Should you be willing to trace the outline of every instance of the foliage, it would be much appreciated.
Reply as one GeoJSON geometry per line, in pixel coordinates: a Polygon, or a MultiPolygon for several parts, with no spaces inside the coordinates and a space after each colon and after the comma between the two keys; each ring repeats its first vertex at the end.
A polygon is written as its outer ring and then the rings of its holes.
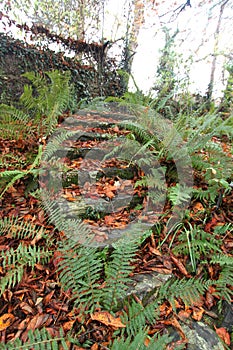
{"type": "Polygon", "coordinates": [[[29,329],[28,336],[28,341],[24,342],[20,341],[22,340],[17,339],[12,342],[8,342],[6,345],[2,343],[0,345],[0,349],[3,350],[27,350],[32,348],[32,346],[34,350],[42,350],[46,348],[48,350],[58,350],[62,345],[62,349],[66,350],[70,349],[69,348],[64,338],[62,328],[60,331],[60,336],[54,337],[52,338],[48,331],[45,329],[39,330],[37,329],[33,331],[29,329]]]}
{"type": "Polygon", "coordinates": [[[17,140],[22,138],[26,138],[26,136],[32,134],[33,130],[32,126],[30,125],[31,119],[29,115],[18,109],[13,106],[9,106],[1,103],[0,108],[0,114],[1,112],[0,121],[0,125],[1,137],[6,138],[15,139],[17,140]]]}
{"type": "MultiPolygon", "coordinates": [[[[160,337],[156,335],[152,338],[148,336],[148,328],[156,323],[163,302],[169,302],[175,313],[177,302],[181,302],[188,308],[198,302],[211,287],[213,291],[213,295],[220,300],[231,301],[233,281],[231,277],[233,271],[232,257],[223,254],[221,237],[231,230],[230,226],[218,228],[212,232],[185,221],[180,223],[166,234],[158,229],[158,240],[162,239],[161,248],[172,231],[174,235],[168,246],[175,260],[180,256],[187,256],[185,269],[189,270],[183,278],[174,277],[160,287],[155,301],[151,301],[147,304],[127,298],[128,288],[131,282],[135,258],[142,240],[135,232],[134,239],[130,238],[131,232],[126,236],[103,251],[95,246],[89,227],[83,224],[81,220],[69,218],[56,201],[56,193],[41,189],[42,208],[48,213],[50,222],[55,225],[55,229],[66,236],[56,243],[57,259],[53,262],[57,267],[59,286],[70,295],[70,306],[86,317],[97,310],[104,310],[114,315],[122,304],[121,320],[125,326],[123,330],[117,330],[113,336],[111,349],[133,349],[137,347],[143,349],[162,349],[173,340],[166,336],[160,337]],[[216,272],[213,279],[209,279],[209,268],[216,272]],[[201,265],[201,278],[195,274],[201,265]]],[[[219,119],[214,109],[196,119],[195,113],[183,110],[174,119],[174,124],[180,135],[179,137],[168,119],[163,118],[153,110],[140,105],[130,105],[131,113],[135,112],[136,118],[130,118],[119,124],[120,129],[127,130],[127,136],[119,147],[113,148],[111,156],[120,151],[122,158],[130,163],[134,162],[143,169],[148,169],[148,173],[135,183],[135,187],[151,187],[159,193],[165,191],[172,209],[189,203],[193,188],[183,185],[174,163],[179,160],[186,164],[186,153],[182,150],[187,147],[195,172],[207,187],[201,190],[198,186],[193,192],[193,197],[208,201],[211,205],[218,200],[219,195],[225,196],[231,189],[230,179],[232,175],[231,150],[222,148],[221,136],[227,134],[232,137],[231,123],[233,118],[219,119]]],[[[37,263],[45,264],[51,256],[49,243],[50,239],[41,229],[19,221],[19,219],[9,220],[0,221],[0,231],[11,235],[18,240],[17,247],[11,248],[1,259],[2,268],[5,274],[1,281],[1,292],[20,283],[26,268],[33,268],[37,263]],[[32,243],[36,235],[42,235],[45,242],[45,248],[32,243]],[[27,240],[27,245],[20,241],[27,240]]],[[[42,145],[32,166],[26,170],[7,170],[0,174],[8,183],[4,192],[16,181],[26,176],[44,176],[36,167],[41,159],[56,172],[65,170],[58,163],[58,147],[69,138],[77,137],[78,132],[62,131],[54,134],[42,157],[42,145]]],[[[48,101],[40,100],[41,96],[53,96],[53,91],[44,89],[44,82],[40,94],[33,96],[33,91],[27,88],[22,100],[27,107],[40,119],[36,106],[41,104],[43,111],[51,110],[54,117],[60,109],[48,101]]],[[[55,349],[61,345],[65,348],[67,337],[52,338],[42,330],[29,335],[29,340],[35,349],[43,348],[41,342],[55,349]]],[[[13,108],[4,107],[10,118],[23,119],[24,114],[18,116],[17,111],[13,108]]],[[[151,200],[159,200],[152,192],[151,200]]],[[[24,346],[16,341],[15,348],[24,346]]],[[[34,74],[32,80],[37,79],[41,79],[34,74]]],[[[129,100],[137,96],[128,95],[129,100]]]]}
{"type": "Polygon", "coordinates": [[[123,338],[117,339],[116,338],[111,347],[111,350],[136,350],[134,349],[141,350],[160,350],[166,349],[166,345],[170,343],[172,339],[173,338],[170,338],[166,335],[159,337],[154,336],[153,338],[149,338],[146,333],[142,330],[140,329],[138,333],[133,338],[129,337],[126,339],[123,338]],[[145,344],[145,340],[147,339],[149,340],[149,344],[147,347],[145,344]]]}
{"type": "Polygon", "coordinates": [[[157,71],[157,77],[158,82],[153,89],[158,91],[158,98],[159,100],[168,95],[175,92],[176,77],[175,73],[176,59],[176,54],[174,50],[174,40],[177,34],[178,34],[178,30],[171,35],[168,28],[164,27],[163,31],[165,35],[165,42],[164,47],[161,51],[162,53],[157,71]]]}
{"type": "Polygon", "coordinates": [[[30,85],[24,85],[24,93],[20,96],[20,101],[25,109],[31,112],[37,122],[42,121],[42,126],[46,133],[51,133],[54,129],[57,123],[57,117],[63,112],[70,107],[72,100],[72,89],[70,83],[70,72],[64,72],[62,73],[57,70],[50,72],[46,72],[44,77],[34,72],[28,72],[23,74],[23,76],[30,80],[33,86],[30,85]],[[33,87],[36,89],[36,93],[33,91],[33,87]],[[44,115],[47,117],[43,119],[44,115]],[[47,82],[49,77],[49,83],[47,82]]]}
{"type": "Polygon", "coordinates": [[[9,188],[14,185],[15,182],[23,178],[26,178],[32,176],[31,182],[34,178],[35,180],[39,174],[39,169],[37,168],[40,163],[42,154],[42,145],[40,145],[38,149],[38,153],[33,162],[30,166],[29,169],[23,170],[6,170],[0,173],[0,186],[1,184],[0,190],[1,188],[0,199],[4,195],[9,188]]]}
{"type": "MultiPolygon", "coordinates": [[[[0,98],[0,103],[9,104],[19,107],[19,98],[23,92],[23,86],[29,81],[21,75],[26,72],[34,72],[37,74],[54,70],[58,70],[63,74],[62,72],[70,72],[71,79],[70,81],[73,87],[75,104],[80,102],[80,100],[85,99],[89,100],[97,96],[109,94],[113,96],[117,96],[121,94],[122,89],[119,76],[117,72],[117,63],[115,60],[106,58],[100,72],[94,61],[88,66],[86,60],[82,64],[79,57],[73,58],[66,56],[64,52],[55,53],[54,51],[48,49],[47,45],[41,47],[44,43],[44,34],[42,33],[43,42],[39,45],[29,45],[22,41],[13,39],[12,37],[0,33],[0,39],[1,43],[0,50],[0,85],[1,89],[0,98]]],[[[64,40],[67,45],[66,46],[70,51],[70,45],[75,48],[79,48],[85,45],[89,47],[87,43],[70,38],[69,41],[65,36],[64,40]]],[[[89,53],[92,57],[95,51],[91,48],[89,53]]],[[[96,46],[94,42],[94,46],[100,47],[101,51],[101,44],[96,46]]],[[[22,28],[18,23],[17,28],[22,28]]],[[[28,30],[27,25],[24,30],[28,30]]],[[[52,32],[51,36],[55,35],[52,32]]]]}
{"type": "Polygon", "coordinates": [[[85,36],[94,35],[99,27],[101,21],[99,17],[100,13],[103,8],[103,1],[90,0],[80,1],[81,0],[71,1],[73,0],[57,1],[56,3],[43,1],[36,1],[26,0],[23,4],[16,1],[10,3],[3,1],[4,5],[8,12],[11,8],[11,12],[17,20],[21,22],[21,18],[19,14],[24,17],[30,18],[32,22],[41,24],[55,32],[68,36],[77,37],[81,39],[85,36]],[[90,29],[92,30],[90,34],[90,29]]]}
{"type": "Polygon", "coordinates": [[[178,279],[170,280],[163,285],[160,289],[159,294],[159,298],[162,298],[166,299],[170,302],[174,309],[176,309],[175,303],[175,299],[179,298],[183,301],[185,305],[192,305],[197,302],[207,289],[210,283],[203,280],[200,280],[193,278],[188,279],[184,278],[180,280],[178,279]]]}
{"type": "MultiPolygon", "coordinates": [[[[23,276],[26,267],[30,267],[33,268],[37,263],[42,262],[48,261],[48,260],[52,253],[50,250],[50,244],[46,244],[46,248],[42,247],[38,247],[33,244],[28,245],[24,245],[20,243],[17,248],[10,248],[8,251],[1,255],[1,259],[0,259],[2,268],[5,272],[5,276],[1,278],[0,289],[1,294],[7,289],[14,286],[20,282],[23,276]]],[[[10,235],[18,239],[25,239],[25,238],[33,240],[36,235],[40,234],[43,238],[47,240],[47,235],[43,229],[26,222],[20,222],[18,218],[10,219],[6,218],[5,220],[0,220],[0,235],[3,235],[6,231],[8,235],[10,235]]]]}

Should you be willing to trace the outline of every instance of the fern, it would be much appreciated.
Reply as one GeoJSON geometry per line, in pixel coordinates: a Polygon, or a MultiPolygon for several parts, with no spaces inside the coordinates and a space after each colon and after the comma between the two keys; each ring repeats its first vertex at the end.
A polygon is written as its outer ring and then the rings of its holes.
{"type": "Polygon", "coordinates": [[[0,219],[0,235],[4,235],[6,233],[14,238],[19,239],[33,239],[38,233],[39,232],[41,237],[43,237],[47,240],[47,235],[45,230],[41,227],[36,227],[38,226],[33,225],[29,222],[24,222],[26,221],[21,220],[17,217],[6,217],[2,219],[0,219]]]}
{"type": "Polygon", "coordinates": [[[105,271],[105,287],[103,291],[102,298],[102,302],[105,308],[112,310],[116,306],[119,299],[126,297],[127,283],[131,282],[129,275],[133,268],[132,264],[134,256],[138,246],[138,239],[131,239],[123,238],[113,245],[115,249],[111,255],[111,258],[108,264],[106,264],[105,271]]]}
{"type": "Polygon", "coordinates": [[[191,197],[190,194],[192,191],[193,190],[188,187],[181,186],[178,182],[175,186],[171,186],[168,190],[168,197],[171,201],[173,206],[174,205],[179,205],[185,202],[186,202],[190,201],[191,197]]]}
{"type": "Polygon", "coordinates": [[[32,175],[33,177],[37,177],[39,173],[39,171],[37,168],[40,163],[41,158],[42,154],[42,145],[40,145],[38,149],[38,153],[34,160],[29,169],[25,170],[7,170],[0,173],[0,180],[1,180],[0,184],[3,183],[3,188],[1,193],[0,194],[0,198],[2,198],[6,191],[12,186],[13,186],[16,181],[28,176],[28,175],[32,175]]]}
{"type": "Polygon", "coordinates": [[[159,303],[159,300],[152,302],[145,306],[141,304],[137,303],[132,299],[130,303],[126,303],[125,305],[127,309],[127,312],[124,312],[122,316],[122,321],[126,326],[125,330],[124,328],[124,332],[128,335],[133,337],[137,335],[141,329],[146,329],[150,323],[151,326],[155,323],[159,315],[159,311],[158,307],[159,303]]]}
{"type": "MultiPolygon", "coordinates": [[[[51,255],[50,247],[51,241],[49,241],[46,247],[38,247],[34,245],[23,245],[21,242],[16,249],[11,248],[7,251],[1,254],[0,262],[2,267],[6,273],[1,279],[0,286],[0,291],[2,295],[6,288],[14,287],[18,283],[21,281],[25,268],[28,266],[32,268],[39,262],[47,262],[51,255]]],[[[42,239],[43,236],[46,240],[47,237],[44,230],[42,228],[34,226],[32,224],[22,221],[20,222],[18,218],[6,218],[0,221],[0,235],[7,234],[17,239],[34,239],[38,233],[42,239]]]]}
{"type": "Polygon", "coordinates": [[[216,285],[216,290],[215,294],[221,298],[221,299],[225,299],[230,304],[233,296],[233,257],[221,254],[212,257],[210,263],[215,264],[219,264],[221,268],[222,268],[217,281],[214,281],[215,287],[216,285]]]}
{"type": "Polygon", "coordinates": [[[61,328],[60,331],[60,336],[57,336],[52,338],[49,333],[49,332],[44,328],[40,330],[36,329],[33,331],[29,330],[28,335],[28,339],[26,342],[20,341],[22,340],[17,339],[6,344],[1,343],[0,346],[0,350],[27,350],[31,349],[36,350],[58,350],[62,348],[64,350],[69,350],[69,347],[66,342],[63,334],[63,330],[61,328]]]}
{"type": "Polygon", "coordinates": [[[42,249],[34,247],[25,247],[20,244],[16,250],[12,249],[6,252],[3,256],[4,256],[2,264],[3,268],[7,267],[7,271],[5,276],[1,278],[0,289],[1,294],[8,288],[13,287],[20,282],[23,276],[25,266],[29,266],[34,267],[36,263],[41,262],[47,260],[51,256],[51,252],[46,250],[47,249],[42,249]],[[11,270],[8,270],[10,266],[11,270]]]}
{"type": "Polygon", "coordinates": [[[1,295],[5,290],[7,288],[13,287],[21,281],[24,272],[24,268],[27,266],[34,267],[36,263],[43,262],[47,261],[51,255],[51,251],[47,250],[47,248],[42,248],[34,246],[24,246],[21,244],[15,249],[12,248],[3,254],[2,251],[1,265],[6,272],[5,276],[1,278],[0,287],[1,295]]]}
{"type": "Polygon", "coordinates": [[[159,298],[168,300],[170,302],[174,309],[176,309],[174,299],[180,298],[186,306],[190,306],[199,301],[200,298],[208,288],[210,282],[202,280],[198,280],[194,278],[188,279],[184,278],[180,280],[178,279],[176,280],[172,279],[167,282],[160,288],[159,293],[159,298]]]}
{"type": "Polygon", "coordinates": [[[155,135],[146,128],[141,123],[130,121],[124,121],[119,124],[121,127],[132,132],[135,137],[137,141],[143,144],[147,144],[148,143],[153,146],[156,150],[160,150],[159,145],[160,141],[155,137],[155,135]]]}
{"type": "Polygon", "coordinates": [[[179,235],[179,244],[172,250],[176,254],[188,254],[190,251],[190,246],[191,246],[192,253],[195,257],[195,259],[200,259],[201,255],[206,256],[210,256],[214,253],[221,252],[221,246],[222,242],[217,238],[215,234],[211,234],[206,232],[202,230],[197,227],[190,227],[190,229],[185,231],[179,235]],[[190,238],[190,245],[187,238],[187,234],[190,238]]]}
{"type": "Polygon", "coordinates": [[[82,306],[90,312],[94,311],[100,299],[99,281],[101,276],[102,266],[102,262],[100,254],[95,248],[79,246],[80,245],[69,240],[67,240],[60,245],[59,252],[61,253],[62,259],[58,265],[59,279],[62,285],[65,290],[71,288],[74,301],[77,306],[82,306]]]}
{"type": "Polygon", "coordinates": [[[164,350],[168,347],[166,347],[172,340],[172,338],[171,338],[167,335],[160,336],[151,338],[147,336],[146,331],[140,330],[136,336],[132,339],[130,336],[127,338],[115,339],[110,349],[113,350],[164,350]],[[145,345],[145,340],[148,338],[149,341],[150,339],[149,345],[145,345]]]}
{"type": "MultiPolygon", "coordinates": [[[[27,123],[31,121],[33,119],[28,115],[30,114],[27,114],[13,106],[9,106],[4,104],[0,104],[0,112],[1,116],[0,120],[4,120],[6,122],[18,121],[23,123],[27,123]]],[[[29,128],[28,129],[29,131],[29,128]]]]}
{"type": "Polygon", "coordinates": [[[30,126],[31,120],[31,119],[28,114],[26,114],[23,112],[12,106],[4,105],[6,104],[1,104],[0,107],[0,133],[2,138],[11,139],[15,139],[17,140],[26,138],[29,135],[33,133],[33,128],[31,124],[30,126]]]}
{"type": "Polygon", "coordinates": [[[32,87],[28,85],[24,85],[24,92],[20,98],[21,103],[29,110],[35,110],[37,116],[41,117],[42,114],[48,116],[52,117],[57,116],[64,111],[67,107],[70,101],[71,95],[71,90],[69,85],[70,79],[70,72],[68,71],[62,73],[56,70],[48,72],[44,72],[45,76],[43,78],[40,74],[33,72],[28,72],[23,74],[23,76],[30,80],[36,89],[38,96],[34,98],[32,87]],[[49,77],[50,83],[47,82],[49,77]]]}
{"type": "MultiPolygon", "coordinates": [[[[81,134],[82,136],[83,134],[84,133],[77,131],[72,131],[60,129],[58,133],[54,134],[47,144],[45,149],[43,153],[43,161],[49,161],[54,159],[58,159],[56,158],[56,153],[60,151],[63,148],[62,143],[70,139],[74,139],[77,140],[81,134]]],[[[58,157],[59,160],[61,158],[59,157],[58,157]]]]}

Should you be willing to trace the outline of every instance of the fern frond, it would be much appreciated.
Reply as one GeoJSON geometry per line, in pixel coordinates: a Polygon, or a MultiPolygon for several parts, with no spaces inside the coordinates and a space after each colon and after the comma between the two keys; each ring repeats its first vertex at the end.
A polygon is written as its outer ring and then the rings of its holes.
{"type": "MultiPolygon", "coordinates": [[[[42,160],[45,161],[49,161],[53,159],[53,158],[56,159],[56,154],[57,153],[61,150],[63,146],[62,145],[63,142],[68,140],[73,139],[77,140],[83,133],[78,131],[73,131],[60,129],[58,134],[53,135],[53,137],[49,140],[43,153],[43,157],[42,160]]],[[[57,158],[60,159],[59,155],[57,158]]]]}
{"type": "Polygon", "coordinates": [[[28,72],[23,74],[23,76],[27,77],[32,83],[35,87],[38,93],[38,97],[34,97],[32,93],[32,88],[27,85],[24,86],[24,92],[20,98],[20,100],[25,107],[29,109],[35,109],[38,114],[53,117],[57,116],[62,113],[67,106],[71,97],[71,92],[69,84],[70,78],[70,72],[66,72],[62,73],[56,70],[49,72],[45,72],[45,76],[43,78],[40,74],[33,72],[28,72]],[[47,76],[50,80],[50,84],[48,81],[47,76]]]}
{"type": "Polygon", "coordinates": [[[149,325],[147,324],[153,325],[156,321],[159,315],[159,307],[158,309],[159,301],[157,300],[145,306],[141,304],[137,303],[133,300],[131,302],[126,304],[127,308],[127,314],[125,311],[122,317],[122,321],[126,326],[125,330],[126,334],[131,336],[133,337],[137,335],[135,334],[138,334],[140,330],[145,329],[149,325]]]}
{"type": "Polygon", "coordinates": [[[126,121],[119,123],[119,127],[120,126],[125,129],[131,131],[135,137],[137,141],[143,144],[148,144],[153,145],[156,150],[159,151],[160,147],[160,140],[158,140],[156,136],[146,127],[140,123],[135,122],[126,120],[126,121]]]}
{"type": "Polygon", "coordinates": [[[46,232],[44,228],[33,225],[29,222],[24,221],[20,221],[18,217],[6,217],[2,219],[0,219],[0,235],[4,235],[6,232],[8,235],[12,235],[13,238],[20,239],[33,239],[38,233],[39,231],[41,237],[47,238],[47,236],[46,232]]]}
{"type": "Polygon", "coordinates": [[[218,280],[216,281],[212,281],[215,285],[216,286],[216,290],[215,294],[219,296],[221,299],[225,299],[227,302],[231,303],[231,301],[233,294],[233,257],[227,255],[221,254],[215,255],[217,254],[213,255],[210,261],[211,264],[216,264],[220,265],[221,269],[218,280]]]}
{"type": "Polygon", "coordinates": [[[148,337],[146,331],[142,330],[140,330],[136,336],[132,339],[130,335],[127,339],[123,339],[125,338],[115,339],[110,349],[113,350],[164,350],[166,349],[168,344],[172,341],[172,338],[167,335],[159,336],[155,336],[152,338],[148,337]],[[145,340],[148,338],[150,341],[149,345],[145,345],[145,340]]]}
{"type": "Polygon", "coordinates": [[[171,201],[173,205],[179,205],[185,202],[186,202],[190,201],[191,197],[192,189],[188,187],[182,186],[178,183],[174,186],[169,187],[168,192],[168,197],[171,201]]]}
{"type": "Polygon", "coordinates": [[[215,234],[225,235],[228,231],[231,232],[233,232],[233,224],[231,223],[226,224],[221,226],[215,226],[214,231],[215,234]]]}
{"type": "Polygon", "coordinates": [[[60,331],[60,336],[57,336],[52,338],[48,331],[44,328],[40,330],[36,329],[34,331],[30,330],[29,329],[28,335],[28,339],[25,343],[19,339],[17,339],[13,341],[6,344],[1,343],[0,346],[0,350],[27,350],[31,349],[36,350],[58,350],[62,348],[64,350],[69,350],[69,347],[66,342],[63,334],[63,330],[61,328],[60,331]]]}
{"type": "Polygon", "coordinates": [[[4,184],[5,188],[2,191],[0,195],[0,199],[8,189],[18,180],[29,175],[29,174],[35,177],[37,177],[39,173],[39,169],[34,169],[39,165],[42,154],[42,145],[40,145],[38,149],[38,153],[34,160],[29,169],[25,170],[7,170],[0,173],[0,178],[3,178],[3,180],[6,180],[7,184],[6,186],[4,182],[4,184]]]}
{"type": "Polygon", "coordinates": [[[230,304],[232,300],[233,294],[233,265],[231,260],[231,265],[224,266],[221,271],[218,279],[215,283],[216,287],[216,292],[214,293],[220,297],[220,298],[224,300],[224,299],[230,304]]]}
{"type": "Polygon", "coordinates": [[[58,116],[67,109],[72,99],[72,89],[69,83],[70,79],[70,72],[67,71],[62,73],[57,70],[49,72],[45,72],[45,76],[43,78],[40,74],[33,72],[28,72],[23,74],[23,76],[27,77],[33,84],[37,91],[37,97],[34,96],[32,87],[27,85],[24,86],[24,93],[21,95],[20,100],[24,107],[36,114],[36,118],[43,121],[41,122],[46,129],[48,134],[53,131],[56,125],[58,116]],[[50,83],[47,81],[50,80],[50,83]],[[42,117],[46,116],[46,118],[42,117]]]}
{"type": "Polygon", "coordinates": [[[0,120],[4,120],[5,122],[18,121],[24,124],[29,122],[33,119],[27,114],[13,106],[6,105],[4,104],[0,104],[0,120]]]}
{"type": "Polygon", "coordinates": [[[135,188],[139,186],[154,188],[161,190],[165,190],[167,188],[165,178],[165,174],[166,170],[165,167],[160,166],[158,169],[154,168],[151,169],[151,175],[149,174],[145,176],[144,176],[139,180],[137,180],[134,186],[135,188]]]}
{"type": "Polygon", "coordinates": [[[214,236],[216,235],[214,234],[210,234],[196,227],[191,228],[193,229],[187,230],[186,230],[179,235],[179,242],[180,242],[175,248],[174,246],[173,252],[176,254],[188,254],[190,251],[190,247],[196,259],[199,259],[202,254],[205,256],[209,256],[214,253],[221,252],[221,247],[220,249],[222,242],[214,236]],[[187,233],[189,236],[190,242],[187,241],[187,233]]]}
{"type": "Polygon", "coordinates": [[[33,246],[25,246],[20,243],[16,250],[12,248],[4,253],[4,257],[2,254],[2,265],[4,269],[9,266],[11,265],[15,266],[20,265],[26,265],[32,267],[39,262],[48,260],[51,255],[51,252],[46,249],[48,248],[33,246]]]}
{"type": "Polygon", "coordinates": [[[100,300],[100,292],[98,280],[100,280],[103,264],[100,253],[99,254],[95,248],[81,246],[69,240],[64,241],[60,246],[59,251],[62,255],[62,259],[58,265],[59,279],[64,289],[64,290],[71,289],[72,291],[73,297],[75,304],[79,306],[88,307],[88,312],[93,312],[100,300]]]}
{"type": "Polygon", "coordinates": [[[25,267],[29,266],[33,268],[37,263],[46,261],[50,258],[52,253],[48,249],[43,247],[29,246],[24,246],[20,243],[16,250],[12,248],[11,249],[1,254],[1,265],[6,271],[6,275],[1,279],[0,286],[0,290],[2,295],[6,288],[14,287],[18,283],[21,281],[25,267]]]}
{"type": "Polygon", "coordinates": [[[108,310],[112,310],[117,304],[118,300],[125,297],[127,288],[126,284],[131,282],[129,275],[133,268],[132,264],[138,245],[138,239],[135,240],[131,239],[123,238],[114,244],[114,250],[111,256],[111,260],[105,267],[105,272],[106,276],[105,281],[106,285],[103,291],[102,300],[103,304],[108,310]]]}
{"type": "Polygon", "coordinates": [[[198,301],[200,298],[208,288],[208,282],[203,280],[198,280],[194,278],[189,279],[184,278],[180,280],[179,279],[175,280],[170,280],[167,282],[162,286],[161,287],[159,291],[159,298],[168,300],[170,302],[174,309],[175,309],[175,304],[174,299],[176,298],[180,298],[185,304],[185,305],[189,306],[198,301]]]}
{"type": "Polygon", "coordinates": [[[13,287],[21,281],[24,273],[24,265],[17,265],[19,266],[15,266],[8,271],[7,270],[7,274],[1,278],[0,287],[0,295],[2,295],[7,288],[13,287]]]}

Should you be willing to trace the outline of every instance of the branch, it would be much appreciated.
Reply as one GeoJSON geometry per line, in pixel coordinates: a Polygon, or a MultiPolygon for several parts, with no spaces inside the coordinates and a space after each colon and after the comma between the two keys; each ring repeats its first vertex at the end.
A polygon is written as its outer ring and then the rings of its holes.
{"type": "Polygon", "coordinates": [[[183,4],[179,6],[174,10],[171,10],[159,16],[159,18],[163,17],[172,12],[173,12],[173,15],[170,17],[169,22],[174,21],[178,16],[181,12],[185,10],[187,6],[192,7],[191,4],[191,0],[185,0],[187,1],[183,4]],[[174,19],[172,18],[175,17],[174,19]]]}

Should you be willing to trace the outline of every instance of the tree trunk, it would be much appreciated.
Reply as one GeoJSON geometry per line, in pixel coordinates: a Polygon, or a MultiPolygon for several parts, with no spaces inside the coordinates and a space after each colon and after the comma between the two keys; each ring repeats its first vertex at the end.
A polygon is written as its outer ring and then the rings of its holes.
{"type": "Polygon", "coordinates": [[[214,36],[214,53],[211,68],[210,81],[208,87],[207,93],[207,97],[208,101],[211,101],[213,95],[214,81],[215,73],[216,69],[217,57],[217,53],[219,45],[219,38],[220,30],[222,19],[223,12],[226,5],[229,1],[230,0],[226,0],[221,4],[216,30],[214,36]]]}
{"type": "MultiPolygon", "coordinates": [[[[122,69],[129,74],[131,73],[131,72],[133,57],[136,52],[138,44],[138,36],[142,25],[145,21],[145,5],[143,0],[135,0],[131,3],[129,3],[128,15],[127,22],[127,26],[125,42],[125,46],[123,54],[122,63],[122,69]],[[133,11],[133,16],[132,23],[130,18],[132,13],[133,11]]],[[[123,79],[127,81],[125,83],[127,89],[128,82],[128,79],[124,76],[123,79]]]]}

